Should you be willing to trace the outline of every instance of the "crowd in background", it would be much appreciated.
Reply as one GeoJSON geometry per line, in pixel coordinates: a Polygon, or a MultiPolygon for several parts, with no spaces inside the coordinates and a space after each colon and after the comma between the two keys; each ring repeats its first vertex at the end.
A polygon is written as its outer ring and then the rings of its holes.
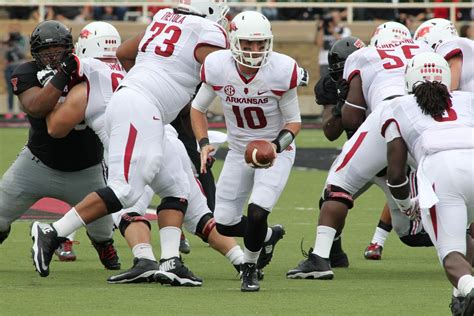
{"type": "MultiPolygon", "coordinates": [[[[347,17],[347,10],[314,8],[277,8],[269,6],[262,8],[262,13],[271,20],[317,20],[314,44],[319,48],[319,67],[321,76],[328,72],[327,56],[328,50],[338,39],[351,35],[351,30],[343,24],[347,17]]],[[[46,7],[44,19],[54,19],[62,21],[68,21],[83,22],[87,20],[106,21],[134,21],[140,19],[143,15],[141,11],[142,7],[101,6],[97,7],[89,6],[63,6],[61,7],[46,7]]],[[[354,20],[393,20],[404,24],[413,32],[418,22],[433,18],[444,18],[449,19],[449,8],[419,9],[375,9],[355,8],[354,13],[354,20]]],[[[4,74],[5,82],[9,83],[12,72],[16,65],[24,60],[28,54],[28,39],[23,36],[19,24],[11,27],[7,38],[3,39],[1,52],[5,61],[4,74]]],[[[12,6],[1,9],[8,19],[19,20],[38,19],[38,8],[34,6],[12,6]]],[[[10,84],[6,84],[7,96],[7,113],[4,118],[13,118],[14,106],[14,99],[10,84]]],[[[474,17],[474,9],[469,8],[456,10],[456,16],[458,21],[472,21],[474,17]]],[[[469,24],[463,24],[459,31],[461,37],[474,38],[473,29],[469,24]]],[[[148,6],[149,16],[152,16],[163,7],[157,6],[148,6]]],[[[229,14],[234,15],[238,13],[243,9],[232,8],[229,14]]],[[[406,2],[406,0],[383,0],[375,2],[406,2]]],[[[269,0],[266,2],[275,2],[278,0],[269,0]]],[[[443,2],[443,0],[435,0],[435,2],[443,2]]]]}

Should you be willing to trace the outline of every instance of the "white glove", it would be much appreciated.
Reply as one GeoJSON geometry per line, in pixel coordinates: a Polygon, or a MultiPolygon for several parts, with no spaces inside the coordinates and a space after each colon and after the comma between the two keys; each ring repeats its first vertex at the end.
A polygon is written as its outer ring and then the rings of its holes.
{"type": "Polygon", "coordinates": [[[415,221],[420,221],[421,217],[421,213],[419,205],[419,202],[417,197],[408,200],[409,203],[398,203],[401,201],[396,199],[395,200],[397,203],[401,212],[410,218],[410,220],[415,221]]]}
{"type": "Polygon", "coordinates": [[[309,74],[307,70],[301,67],[299,67],[299,72],[298,77],[299,81],[298,82],[298,86],[307,86],[309,82],[309,74]]]}
{"type": "Polygon", "coordinates": [[[37,72],[37,78],[40,83],[43,87],[47,85],[57,72],[57,70],[54,70],[48,67],[47,69],[41,70],[37,72]]]}

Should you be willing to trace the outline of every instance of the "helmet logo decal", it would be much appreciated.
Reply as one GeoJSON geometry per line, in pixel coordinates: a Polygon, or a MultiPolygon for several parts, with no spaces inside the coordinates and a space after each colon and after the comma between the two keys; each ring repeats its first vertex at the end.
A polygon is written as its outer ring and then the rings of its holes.
{"type": "Polygon", "coordinates": [[[363,48],[361,47],[365,47],[365,44],[359,39],[358,39],[354,42],[354,46],[358,49],[363,48]]]}
{"type": "Polygon", "coordinates": [[[87,39],[91,34],[92,36],[92,31],[91,33],[88,29],[84,29],[80,32],[80,36],[79,34],[80,38],[82,38],[87,39]]]}
{"type": "Polygon", "coordinates": [[[416,38],[414,39],[417,39],[421,37],[423,37],[430,32],[431,28],[431,26],[427,26],[423,28],[419,30],[420,31],[416,34],[416,38]]]}
{"type": "Polygon", "coordinates": [[[232,85],[228,85],[224,87],[224,92],[229,96],[233,96],[235,93],[235,89],[232,85]]]}

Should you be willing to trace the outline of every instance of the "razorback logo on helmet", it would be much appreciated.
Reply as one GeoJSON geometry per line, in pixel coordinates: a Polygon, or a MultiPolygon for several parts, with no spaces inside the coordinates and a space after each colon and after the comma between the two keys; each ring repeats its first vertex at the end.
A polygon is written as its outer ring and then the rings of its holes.
{"type": "Polygon", "coordinates": [[[354,42],[354,46],[359,49],[365,47],[365,44],[359,39],[358,39],[354,42]]]}
{"type": "Polygon", "coordinates": [[[430,32],[431,26],[427,26],[423,28],[419,30],[420,31],[416,34],[416,38],[414,39],[420,39],[418,38],[423,37],[430,32]]]}
{"type": "Polygon", "coordinates": [[[91,32],[87,29],[83,29],[80,33],[79,37],[82,38],[87,39],[91,34],[92,36],[92,32],[91,32]]]}
{"type": "Polygon", "coordinates": [[[18,83],[18,78],[11,78],[11,83],[14,91],[17,91],[18,89],[17,85],[18,83]]]}
{"type": "Polygon", "coordinates": [[[230,30],[233,31],[237,31],[238,29],[235,23],[236,22],[231,22],[229,26],[230,30]]]}
{"type": "Polygon", "coordinates": [[[229,96],[233,96],[235,93],[235,89],[232,85],[228,85],[224,87],[224,92],[229,96]]]}

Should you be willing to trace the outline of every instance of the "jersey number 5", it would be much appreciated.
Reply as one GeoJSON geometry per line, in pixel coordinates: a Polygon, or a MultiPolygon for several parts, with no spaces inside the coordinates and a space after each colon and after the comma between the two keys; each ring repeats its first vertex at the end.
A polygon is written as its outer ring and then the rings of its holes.
{"type": "Polygon", "coordinates": [[[154,33],[145,41],[140,50],[141,52],[145,52],[149,44],[158,36],[163,33],[166,35],[161,40],[161,41],[156,44],[155,49],[155,54],[165,57],[169,57],[173,54],[175,47],[176,42],[179,40],[181,33],[181,29],[175,25],[169,25],[168,27],[166,23],[155,22],[149,30],[154,33]]]}
{"type": "MultiPolygon", "coordinates": [[[[392,60],[387,62],[383,64],[384,69],[392,69],[404,67],[404,61],[399,57],[398,56],[389,54],[389,52],[392,52],[396,50],[394,49],[377,49],[377,51],[381,59],[388,59],[392,60]]],[[[412,52],[410,51],[413,49],[417,49],[420,47],[416,45],[403,45],[401,48],[404,55],[406,59],[410,59],[414,56],[412,52]]]]}

